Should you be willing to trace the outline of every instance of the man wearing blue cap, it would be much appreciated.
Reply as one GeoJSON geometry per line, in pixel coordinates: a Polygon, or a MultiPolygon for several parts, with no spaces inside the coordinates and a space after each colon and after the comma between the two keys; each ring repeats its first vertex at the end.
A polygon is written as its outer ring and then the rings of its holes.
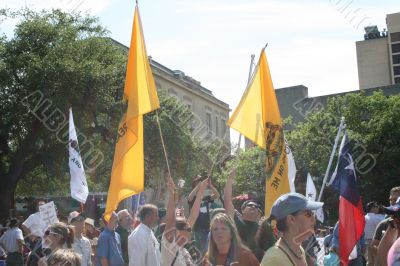
{"type": "Polygon", "coordinates": [[[377,255],[377,259],[375,262],[376,265],[383,265],[396,266],[400,265],[400,243],[396,240],[400,238],[400,196],[394,204],[384,208],[384,212],[389,216],[388,221],[388,226],[383,236],[378,248],[377,255]]]}
{"type": "Polygon", "coordinates": [[[260,265],[263,266],[273,266],[275,265],[280,266],[284,265],[305,266],[307,265],[305,252],[301,246],[302,242],[314,235],[315,219],[313,211],[322,207],[324,203],[310,201],[303,195],[296,193],[289,193],[281,196],[275,201],[272,207],[270,219],[276,220],[278,229],[282,234],[274,246],[267,250],[260,265]]]}

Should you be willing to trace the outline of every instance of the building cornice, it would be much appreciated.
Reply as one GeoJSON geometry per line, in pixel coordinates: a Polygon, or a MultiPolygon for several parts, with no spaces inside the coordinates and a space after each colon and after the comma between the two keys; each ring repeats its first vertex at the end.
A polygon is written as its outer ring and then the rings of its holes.
{"type": "MultiPolygon", "coordinates": [[[[153,74],[158,77],[168,81],[183,89],[187,90],[196,95],[202,98],[207,101],[211,102],[214,104],[227,111],[231,111],[228,104],[218,99],[213,95],[211,91],[201,86],[199,82],[190,77],[186,76],[183,72],[178,70],[174,71],[156,61],[149,56],[149,61],[152,68],[153,74]]],[[[125,52],[129,52],[129,47],[111,38],[109,38],[113,43],[122,48],[125,52]]]]}

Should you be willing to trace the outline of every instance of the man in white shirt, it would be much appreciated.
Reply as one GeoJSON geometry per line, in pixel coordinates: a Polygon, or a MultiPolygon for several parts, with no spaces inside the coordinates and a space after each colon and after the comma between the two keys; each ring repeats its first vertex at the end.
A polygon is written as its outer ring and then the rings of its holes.
{"type": "Polygon", "coordinates": [[[151,228],[155,227],[158,223],[159,218],[158,215],[158,210],[157,206],[149,204],[145,204],[140,210],[138,216],[141,222],[131,234],[128,238],[128,243],[129,265],[132,266],[161,266],[160,257],[160,251],[159,244],[151,228]]]}
{"type": "Polygon", "coordinates": [[[22,231],[18,227],[19,221],[14,218],[10,220],[9,229],[1,236],[0,241],[0,245],[7,253],[6,265],[11,266],[23,266],[23,247],[24,241],[22,231]]]}
{"type": "Polygon", "coordinates": [[[42,238],[47,228],[47,225],[46,225],[41,217],[39,210],[39,206],[46,204],[46,202],[40,199],[37,203],[37,212],[33,214],[30,215],[22,224],[22,228],[25,234],[25,236],[28,236],[32,241],[36,239],[37,238],[42,238]]]}
{"type": "Polygon", "coordinates": [[[379,206],[377,202],[373,201],[366,204],[366,210],[367,214],[365,216],[365,220],[366,222],[364,230],[365,234],[365,238],[367,249],[366,255],[368,263],[368,265],[373,265],[375,255],[371,251],[372,246],[371,245],[377,225],[385,218],[383,214],[379,214],[379,206]]]}
{"type": "Polygon", "coordinates": [[[31,252],[29,254],[27,260],[27,266],[33,266],[37,265],[38,261],[44,254],[44,252],[47,246],[44,242],[42,242],[44,234],[47,228],[47,226],[43,220],[39,211],[39,207],[47,203],[43,200],[38,200],[36,207],[37,212],[29,216],[22,224],[22,228],[27,244],[27,245],[31,252]]]}
{"type": "Polygon", "coordinates": [[[83,236],[85,217],[80,213],[76,211],[69,213],[68,219],[68,223],[74,226],[74,241],[72,245],[73,249],[80,255],[81,255],[81,266],[91,266],[92,264],[91,258],[92,256],[92,251],[91,244],[88,238],[87,238],[83,236]]]}

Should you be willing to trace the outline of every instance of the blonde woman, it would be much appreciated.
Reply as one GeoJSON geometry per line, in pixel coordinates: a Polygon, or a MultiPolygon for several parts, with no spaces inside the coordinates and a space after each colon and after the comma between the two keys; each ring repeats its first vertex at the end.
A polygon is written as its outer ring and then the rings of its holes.
{"type": "Polygon", "coordinates": [[[208,184],[208,179],[202,182],[196,196],[196,199],[188,219],[181,217],[176,217],[176,213],[175,209],[176,205],[176,196],[174,180],[169,176],[167,185],[169,192],[169,198],[167,206],[165,231],[164,231],[161,242],[161,261],[163,266],[186,266],[197,265],[193,260],[188,250],[184,246],[191,240],[191,229],[197,219],[200,209],[200,205],[205,189],[208,184]]]}
{"type": "Polygon", "coordinates": [[[214,216],[211,222],[211,237],[206,255],[202,266],[219,265],[250,266],[259,265],[258,260],[250,250],[242,244],[236,228],[231,218],[227,215],[223,213],[219,213],[214,216]]]}
{"type": "Polygon", "coordinates": [[[73,228],[61,222],[50,225],[45,232],[44,236],[44,240],[50,250],[50,255],[44,257],[39,260],[38,265],[43,266],[47,265],[49,261],[56,251],[60,249],[72,249],[72,244],[74,241],[74,232],[73,228]]]}

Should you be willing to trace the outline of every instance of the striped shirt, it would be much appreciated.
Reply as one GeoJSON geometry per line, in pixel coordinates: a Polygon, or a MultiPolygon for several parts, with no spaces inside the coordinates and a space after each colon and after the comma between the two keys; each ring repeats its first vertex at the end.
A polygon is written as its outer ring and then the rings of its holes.
{"type": "Polygon", "coordinates": [[[14,252],[19,252],[18,245],[18,240],[24,241],[23,236],[21,229],[20,230],[18,227],[14,227],[9,229],[2,235],[0,239],[0,243],[4,248],[7,253],[14,252]]]}

